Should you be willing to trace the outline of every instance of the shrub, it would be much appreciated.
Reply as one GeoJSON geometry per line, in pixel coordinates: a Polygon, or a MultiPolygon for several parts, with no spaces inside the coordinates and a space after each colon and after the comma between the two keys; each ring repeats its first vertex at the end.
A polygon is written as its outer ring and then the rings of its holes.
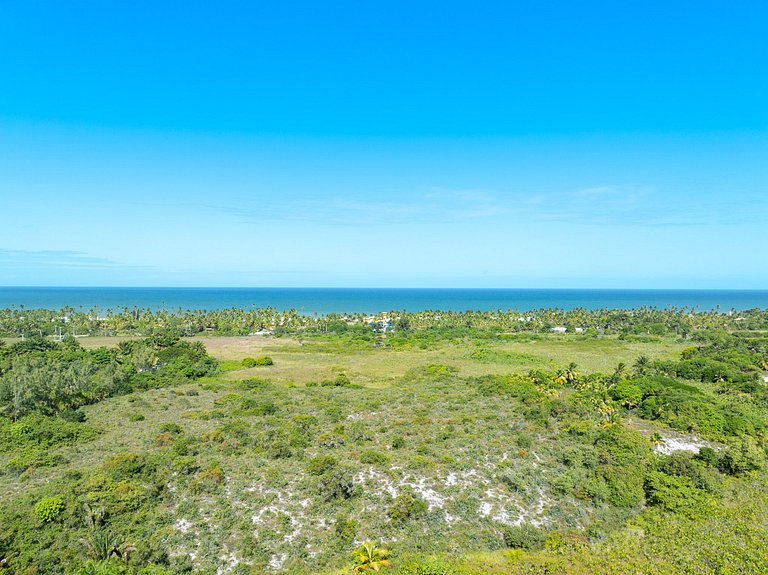
{"type": "Polygon", "coordinates": [[[337,466],[337,461],[332,455],[319,455],[310,460],[307,465],[307,473],[311,475],[319,476],[326,473],[337,466]]]}
{"type": "Polygon", "coordinates": [[[40,521],[44,523],[52,522],[60,516],[64,509],[64,502],[62,497],[58,496],[54,497],[45,497],[36,503],[34,507],[34,512],[40,521]]]}
{"type": "Polygon", "coordinates": [[[193,493],[212,492],[224,483],[224,472],[220,465],[216,463],[211,463],[206,469],[199,473],[197,475],[190,483],[190,489],[193,493]]]}
{"type": "Polygon", "coordinates": [[[350,473],[346,470],[341,468],[336,468],[320,476],[317,486],[318,490],[325,501],[332,501],[336,499],[348,499],[352,497],[356,494],[355,486],[350,473]]]}
{"type": "Polygon", "coordinates": [[[111,473],[112,477],[116,480],[122,480],[141,475],[147,466],[147,462],[146,457],[138,454],[127,452],[123,452],[117,454],[105,462],[103,466],[105,470],[111,473]]]}
{"type": "Polygon", "coordinates": [[[530,449],[533,444],[533,440],[530,435],[524,433],[520,433],[516,438],[516,443],[518,447],[526,449],[530,449]]]}
{"type": "Polygon", "coordinates": [[[333,380],[323,380],[320,385],[323,387],[352,387],[352,383],[347,375],[343,373],[339,373],[333,380]]]}
{"type": "Polygon", "coordinates": [[[716,467],[719,461],[719,457],[717,451],[710,447],[702,447],[699,451],[694,457],[697,460],[701,462],[708,467],[716,467]]]}
{"type": "Polygon", "coordinates": [[[362,452],[360,458],[361,463],[365,464],[376,465],[386,465],[389,461],[387,455],[377,450],[370,449],[362,452]]]}
{"type": "Polygon", "coordinates": [[[545,531],[532,525],[525,524],[513,526],[505,526],[503,530],[503,536],[504,544],[509,548],[530,550],[543,548],[547,536],[545,531]]]}
{"type": "Polygon", "coordinates": [[[241,401],[241,405],[240,409],[248,415],[262,416],[275,414],[278,410],[278,406],[270,399],[265,399],[259,400],[252,398],[245,398],[241,401]]]}
{"type": "Polygon", "coordinates": [[[336,535],[346,542],[350,542],[354,540],[357,533],[357,522],[353,519],[340,515],[336,517],[334,528],[336,535]]]}
{"type": "Polygon", "coordinates": [[[657,471],[651,471],[646,478],[644,485],[648,504],[661,507],[666,510],[674,512],[691,512],[701,505],[705,499],[703,491],[695,487],[690,478],[681,476],[673,476],[657,471]]]}
{"type": "Polygon", "coordinates": [[[331,433],[322,433],[317,438],[317,443],[322,447],[330,448],[334,448],[345,444],[346,440],[343,436],[331,433]]]}
{"type": "Polygon", "coordinates": [[[744,436],[730,442],[728,449],[721,455],[719,463],[719,468],[724,472],[733,475],[759,470],[762,467],[765,456],[753,438],[748,436],[744,436]]]}
{"type": "Polygon", "coordinates": [[[162,425],[160,430],[162,434],[162,432],[166,432],[174,434],[179,434],[183,433],[183,429],[180,425],[175,423],[167,422],[162,425]]]}
{"type": "Polygon", "coordinates": [[[241,363],[244,367],[249,368],[260,366],[270,366],[274,364],[273,359],[268,356],[260,356],[255,358],[251,357],[247,357],[243,359],[241,363]]]}
{"type": "Polygon", "coordinates": [[[240,380],[238,383],[239,386],[245,389],[261,389],[269,387],[271,384],[268,379],[257,377],[240,380]]]}
{"type": "Polygon", "coordinates": [[[428,509],[426,502],[419,498],[414,497],[411,493],[405,493],[396,497],[388,510],[388,515],[394,522],[401,522],[405,520],[423,515],[428,509]]]}

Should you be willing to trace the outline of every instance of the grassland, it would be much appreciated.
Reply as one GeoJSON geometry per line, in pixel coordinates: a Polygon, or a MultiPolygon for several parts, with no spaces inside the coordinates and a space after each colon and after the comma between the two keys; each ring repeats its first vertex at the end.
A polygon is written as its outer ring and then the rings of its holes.
{"type": "MultiPolygon", "coordinates": [[[[575,361],[583,372],[611,372],[620,362],[630,366],[640,355],[653,359],[673,359],[689,344],[674,338],[656,338],[650,342],[625,341],[613,336],[596,338],[566,334],[554,334],[499,342],[478,341],[438,342],[425,349],[414,346],[404,349],[374,346],[367,342],[347,341],[338,338],[299,340],[291,337],[249,336],[217,336],[190,338],[203,343],[210,354],[223,363],[226,373],[222,378],[235,380],[257,376],[266,377],[276,383],[301,385],[334,377],[341,372],[348,374],[353,381],[366,387],[381,388],[397,383],[411,368],[431,364],[448,365],[457,368],[462,375],[477,376],[488,374],[525,373],[533,369],[557,369],[575,361]],[[274,366],[245,369],[239,364],[243,358],[268,355],[275,360],[274,366]]],[[[129,337],[89,337],[78,340],[86,349],[116,345],[129,337]]]]}

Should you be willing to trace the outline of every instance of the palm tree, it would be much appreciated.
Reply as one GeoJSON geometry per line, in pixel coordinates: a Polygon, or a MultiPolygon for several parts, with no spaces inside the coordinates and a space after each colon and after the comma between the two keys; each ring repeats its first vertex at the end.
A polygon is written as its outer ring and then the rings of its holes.
{"type": "Polygon", "coordinates": [[[353,569],[353,573],[358,574],[369,570],[378,572],[383,568],[389,566],[390,562],[386,558],[389,554],[389,550],[378,547],[375,543],[370,542],[366,542],[356,549],[353,553],[356,565],[353,569]]]}
{"type": "Polygon", "coordinates": [[[576,382],[579,377],[577,370],[577,363],[571,362],[566,368],[558,370],[554,379],[554,382],[563,385],[572,385],[576,382]]]}
{"type": "Polygon", "coordinates": [[[570,362],[565,371],[565,376],[568,384],[572,384],[575,383],[579,376],[577,369],[577,364],[573,362],[570,362]]]}
{"type": "Polygon", "coordinates": [[[650,366],[650,359],[644,355],[640,355],[633,364],[633,368],[636,375],[646,375],[648,370],[650,366]]]}

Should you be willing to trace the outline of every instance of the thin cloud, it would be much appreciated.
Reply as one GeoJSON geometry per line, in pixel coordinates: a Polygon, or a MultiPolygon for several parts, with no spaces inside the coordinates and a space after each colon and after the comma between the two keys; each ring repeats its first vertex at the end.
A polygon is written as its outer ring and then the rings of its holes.
{"type": "Polygon", "coordinates": [[[331,197],[323,199],[310,197],[280,198],[279,194],[270,195],[262,193],[257,197],[237,204],[188,202],[152,205],[177,209],[181,207],[216,212],[249,224],[263,224],[279,222],[296,222],[341,227],[346,226],[401,225],[431,223],[459,223],[474,220],[492,219],[503,217],[508,221],[549,222],[598,226],[630,226],[643,227],[702,226],[735,223],[754,223],[762,221],[758,214],[767,206],[744,209],[749,204],[730,198],[700,198],[697,203],[647,185],[619,184],[603,184],[584,188],[546,192],[506,191],[483,189],[450,189],[434,187],[422,188],[405,199],[390,200],[382,194],[379,198],[367,199],[363,194],[331,197]]]}
{"type": "Polygon", "coordinates": [[[63,270],[99,270],[114,269],[151,270],[155,269],[148,266],[127,266],[115,261],[105,258],[91,256],[85,252],[68,250],[14,250],[0,249],[0,265],[6,269],[33,268],[41,268],[63,270]]]}

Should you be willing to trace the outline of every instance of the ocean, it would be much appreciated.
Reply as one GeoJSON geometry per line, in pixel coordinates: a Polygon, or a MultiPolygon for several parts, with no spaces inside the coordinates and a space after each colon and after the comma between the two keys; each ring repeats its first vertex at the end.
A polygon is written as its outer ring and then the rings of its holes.
{"type": "Polygon", "coordinates": [[[194,288],[92,287],[0,287],[0,308],[59,309],[66,306],[76,309],[116,310],[124,307],[174,310],[181,309],[206,309],[271,307],[282,310],[294,309],[303,314],[354,313],[371,313],[394,310],[419,311],[424,310],[467,311],[515,310],[522,311],[545,308],[571,309],[576,308],[596,309],[603,308],[629,309],[650,306],[658,308],[676,307],[698,310],[742,310],[756,308],[768,308],[768,290],[683,290],[589,289],[535,289],[331,288],[194,288]]]}

